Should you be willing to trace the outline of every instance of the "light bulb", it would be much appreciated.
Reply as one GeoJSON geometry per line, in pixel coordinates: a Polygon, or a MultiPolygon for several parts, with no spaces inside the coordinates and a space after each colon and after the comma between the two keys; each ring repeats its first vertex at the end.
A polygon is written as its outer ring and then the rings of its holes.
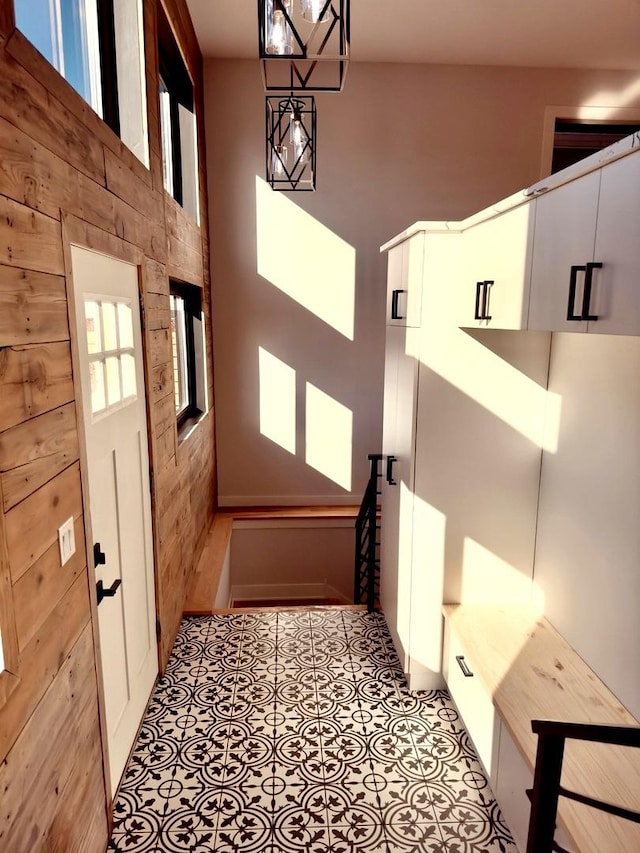
{"type": "Polygon", "coordinates": [[[272,157],[272,171],[274,176],[280,178],[286,176],[286,169],[288,153],[286,146],[277,143],[274,147],[272,157]]]}
{"type": "Polygon", "coordinates": [[[309,151],[307,145],[308,136],[301,120],[300,112],[294,111],[291,116],[290,125],[290,137],[293,147],[293,152],[296,163],[302,165],[307,163],[309,158],[309,151]]]}
{"type": "Polygon", "coordinates": [[[273,6],[273,13],[267,19],[267,34],[266,53],[273,55],[290,55],[293,51],[293,42],[291,29],[284,15],[283,6],[289,10],[289,4],[280,2],[280,0],[276,0],[273,6]]]}
{"type": "Polygon", "coordinates": [[[324,17],[320,18],[321,13],[325,4],[325,0],[301,0],[301,9],[304,20],[314,23],[319,21],[323,23],[329,20],[329,9],[324,15],[324,17]]]}

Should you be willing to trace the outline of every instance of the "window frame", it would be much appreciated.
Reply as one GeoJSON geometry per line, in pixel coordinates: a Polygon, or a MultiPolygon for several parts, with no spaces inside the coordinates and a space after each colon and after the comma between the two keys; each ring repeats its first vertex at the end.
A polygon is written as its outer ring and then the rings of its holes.
{"type": "Polygon", "coordinates": [[[199,158],[197,148],[197,123],[195,105],[195,86],[162,4],[158,1],[157,29],[158,41],[158,93],[161,122],[161,145],[163,160],[163,176],[165,189],[182,208],[199,223],[199,158]],[[188,142],[181,130],[181,111],[189,113],[192,118],[196,142],[194,175],[185,175],[184,163],[187,158],[187,147],[188,142]],[[187,179],[192,181],[195,198],[192,211],[185,206],[188,193],[186,186],[187,179]],[[162,104],[164,94],[168,97],[169,109],[165,110],[162,104]],[[171,172],[171,188],[167,187],[166,175],[171,172]],[[166,154],[171,151],[171,164],[166,164],[166,154]],[[163,117],[168,114],[169,126],[163,117]]]}
{"type": "Polygon", "coordinates": [[[182,299],[184,310],[184,353],[180,349],[178,328],[174,326],[176,313],[170,303],[170,310],[172,325],[170,329],[171,339],[172,365],[174,369],[174,404],[177,428],[179,437],[190,426],[207,412],[207,399],[202,397],[201,382],[198,377],[199,369],[196,348],[196,330],[194,320],[203,323],[202,308],[202,289],[196,285],[188,284],[170,279],[170,298],[182,299]],[[176,393],[180,380],[175,377],[174,354],[174,333],[175,335],[178,364],[183,360],[186,364],[186,381],[183,387],[186,393],[186,404],[180,408],[175,405],[176,393]]]}

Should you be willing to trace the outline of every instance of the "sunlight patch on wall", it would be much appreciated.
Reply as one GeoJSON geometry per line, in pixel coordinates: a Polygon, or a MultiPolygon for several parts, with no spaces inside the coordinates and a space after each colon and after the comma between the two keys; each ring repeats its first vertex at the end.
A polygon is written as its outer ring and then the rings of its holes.
{"type": "Polygon", "coordinates": [[[349,340],[354,339],[355,295],[355,249],[281,193],[272,191],[265,181],[256,176],[257,266],[257,273],[349,340]]]}
{"type": "Polygon", "coordinates": [[[306,460],[307,464],[347,491],[351,492],[353,414],[351,410],[307,381],[306,386],[306,460]]]}
{"type": "Polygon", "coordinates": [[[522,435],[538,447],[544,447],[551,452],[557,447],[560,411],[560,399],[553,402],[555,414],[545,430],[545,411],[547,399],[547,390],[473,337],[461,330],[443,323],[441,328],[434,327],[427,344],[427,351],[419,354],[425,364],[453,386],[522,435]],[[556,423],[556,434],[553,433],[553,423],[556,423]]]}
{"type": "Polygon", "coordinates": [[[442,650],[440,631],[433,631],[433,625],[439,623],[441,603],[443,599],[445,554],[447,520],[446,515],[416,494],[413,499],[413,546],[416,554],[420,554],[421,570],[412,572],[410,597],[411,607],[411,633],[410,642],[412,671],[415,671],[415,663],[425,670],[436,673],[440,671],[442,650]]]}
{"type": "Polygon", "coordinates": [[[598,109],[602,110],[604,118],[610,120],[617,116],[619,109],[634,103],[640,95],[640,77],[621,90],[602,90],[594,94],[589,97],[589,103],[583,104],[577,116],[583,119],[590,119],[593,115],[594,109],[598,109]],[[617,106],[601,107],[593,107],[593,104],[614,104],[617,106]]]}
{"type": "Polygon", "coordinates": [[[296,455],[296,371],[288,365],[260,346],[258,350],[259,376],[260,433],[290,453],[296,455]]]}
{"type": "Polygon", "coordinates": [[[470,537],[464,536],[462,570],[459,595],[462,602],[475,604],[510,603],[530,604],[532,599],[532,581],[530,575],[522,572],[470,537]]]}

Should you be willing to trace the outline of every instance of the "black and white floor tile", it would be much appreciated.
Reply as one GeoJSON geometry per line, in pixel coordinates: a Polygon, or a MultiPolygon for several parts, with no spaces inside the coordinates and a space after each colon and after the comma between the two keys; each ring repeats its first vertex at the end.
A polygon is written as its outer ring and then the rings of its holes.
{"type": "Polygon", "coordinates": [[[339,609],[222,615],[184,620],[166,674],[156,688],[114,804],[114,830],[109,849],[121,853],[407,853],[518,853],[452,702],[445,690],[409,694],[382,615],[339,609]]]}

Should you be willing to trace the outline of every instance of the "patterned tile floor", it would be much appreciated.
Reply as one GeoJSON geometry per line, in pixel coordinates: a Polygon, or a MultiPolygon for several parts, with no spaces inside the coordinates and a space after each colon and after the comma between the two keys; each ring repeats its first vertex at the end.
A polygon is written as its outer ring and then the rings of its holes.
{"type": "Polygon", "coordinates": [[[254,613],[185,619],[165,675],[155,690],[114,805],[115,826],[109,849],[131,853],[246,853],[467,853],[517,853],[456,710],[444,690],[409,694],[382,615],[337,609],[254,613]]]}

